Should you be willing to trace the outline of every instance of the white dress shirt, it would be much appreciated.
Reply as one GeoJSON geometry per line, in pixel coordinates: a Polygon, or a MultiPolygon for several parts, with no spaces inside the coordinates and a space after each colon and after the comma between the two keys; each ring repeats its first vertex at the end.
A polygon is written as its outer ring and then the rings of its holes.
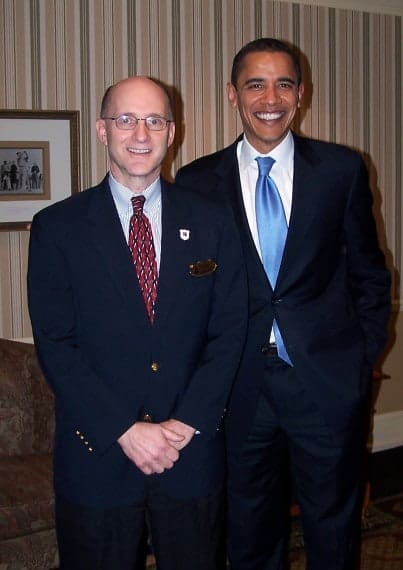
{"type": "MultiPolygon", "coordinates": [[[[262,258],[258,235],[256,216],[255,199],[256,185],[258,177],[258,166],[256,158],[262,156],[271,156],[275,161],[270,171],[270,176],[276,184],[279,191],[287,221],[289,225],[292,201],[292,197],[294,156],[294,139],[289,131],[284,140],[269,153],[265,155],[261,154],[250,144],[245,135],[241,141],[237,144],[237,155],[240,177],[243,201],[249,226],[255,246],[261,259],[262,258]]],[[[275,342],[274,333],[272,329],[270,336],[270,342],[275,342]]]]}
{"type": "Polygon", "coordinates": [[[270,176],[276,184],[280,194],[288,225],[290,217],[292,198],[293,172],[294,160],[294,140],[290,131],[283,141],[269,153],[265,155],[261,154],[250,144],[245,135],[242,140],[238,143],[237,150],[237,154],[241,184],[243,201],[250,229],[255,245],[260,257],[261,254],[257,228],[255,204],[255,197],[256,185],[258,177],[258,166],[255,158],[262,156],[270,156],[276,161],[272,167],[270,172],[270,176]]]}

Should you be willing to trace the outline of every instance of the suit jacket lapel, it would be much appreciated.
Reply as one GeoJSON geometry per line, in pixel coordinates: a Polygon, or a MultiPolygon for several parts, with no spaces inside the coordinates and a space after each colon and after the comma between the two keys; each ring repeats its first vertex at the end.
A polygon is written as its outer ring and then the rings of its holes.
{"type": "Polygon", "coordinates": [[[216,169],[215,174],[222,179],[233,208],[236,222],[241,233],[241,239],[247,262],[257,270],[257,276],[265,288],[270,285],[258,252],[255,246],[245,210],[240,179],[238,163],[236,153],[237,145],[240,139],[239,137],[233,145],[224,150],[221,162],[216,169]]]}
{"type": "Polygon", "coordinates": [[[179,299],[184,293],[183,289],[187,268],[192,259],[189,253],[191,247],[192,231],[190,215],[183,207],[183,202],[174,199],[170,192],[170,185],[161,179],[162,205],[162,231],[161,254],[158,291],[154,328],[162,325],[173,303],[179,299]],[[180,230],[190,230],[189,239],[184,239],[186,235],[181,237],[180,230]]]}
{"type": "Polygon", "coordinates": [[[133,262],[126,241],[106,177],[99,187],[98,191],[94,196],[88,211],[89,231],[95,249],[99,251],[100,258],[105,265],[112,280],[115,284],[117,292],[122,295],[125,303],[129,303],[131,310],[135,310],[139,314],[144,313],[144,317],[148,319],[138,282],[133,262]]]}
{"type": "Polygon", "coordinates": [[[301,251],[305,234],[313,221],[317,210],[317,204],[320,194],[320,187],[321,181],[316,174],[315,164],[319,160],[317,156],[313,155],[303,138],[294,135],[295,146],[294,151],[294,165],[292,205],[288,233],[281,266],[279,272],[276,288],[285,286],[287,281],[287,276],[292,277],[293,268],[301,255],[303,259],[303,251],[301,251]]]}

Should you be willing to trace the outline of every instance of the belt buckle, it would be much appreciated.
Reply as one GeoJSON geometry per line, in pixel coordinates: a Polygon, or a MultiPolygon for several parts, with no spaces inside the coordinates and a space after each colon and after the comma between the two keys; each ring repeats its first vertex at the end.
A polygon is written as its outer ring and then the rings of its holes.
{"type": "Polygon", "coordinates": [[[276,357],[278,356],[277,345],[274,343],[270,343],[268,349],[268,356],[271,357],[275,356],[276,357]]]}
{"type": "Polygon", "coordinates": [[[276,357],[278,356],[277,345],[274,343],[270,343],[270,342],[263,346],[261,350],[262,350],[263,354],[268,357],[276,357]]]}

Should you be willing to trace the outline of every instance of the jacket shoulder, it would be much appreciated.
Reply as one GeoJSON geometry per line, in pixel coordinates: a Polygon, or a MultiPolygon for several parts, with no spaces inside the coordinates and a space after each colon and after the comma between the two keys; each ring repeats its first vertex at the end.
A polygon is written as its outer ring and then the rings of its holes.
{"type": "Polygon", "coordinates": [[[177,174],[177,178],[183,175],[194,174],[201,172],[206,173],[206,171],[212,171],[221,164],[223,160],[231,160],[232,158],[236,158],[236,144],[233,144],[223,149],[215,152],[198,158],[180,168],[177,174]]]}
{"type": "Polygon", "coordinates": [[[68,197],[42,209],[35,215],[33,221],[38,220],[46,220],[47,222],[54,219],[57,220],[66,220],[76,216],[79,211],[87,208],[94,196],[104,192],[109,187],[107,182],[104,179],[100,184],[86,189],[78,193],[68,197]]]}
{"type": "Polygon", "coordinates": [[[178,211],[190,212],[193,218],[203,220],[203,225],[222,225],[228,217],[233,218],[232,210],[227,202],[220,193],[214,192],[201,192],[199,188],[191,185],[183,187],[175,183],[170,189],[170,194],[172,202],[178,211]]]}
{"type": "Polygon", "coordinates": [[[295,146],[295,150],[303,155],[319,158],[321,161],[326,160],[338,162],[345,161],[356,163],[357,162],[362,162],[362,157],[359,152],[345,145],[306,137],[302,137],[294,135],[295,146]]]}

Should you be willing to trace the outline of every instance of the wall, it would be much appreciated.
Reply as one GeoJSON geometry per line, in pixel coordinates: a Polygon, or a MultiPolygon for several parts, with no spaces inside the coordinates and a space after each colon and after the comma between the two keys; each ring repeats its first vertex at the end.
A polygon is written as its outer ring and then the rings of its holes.
{"type": "MultiPolygon", "coordinates": [[[[391,328],[391,343],[382,369],[389,378],[382,383],[377,401],[377,414],[403,411],[403,393],[399,357],[403,347],[403,323],[401,310],[402,224],[402,5],[400,0],[335,2],[329,1],[294,2],[258,0],[0,0],[0,73],[0,109],[77,109],[81,113],[81,186],[86,187],[101,179],[107,167],[104,149],[95,141],[94,126],[101,98],[106,86],[129,74],[151,74],[175,87],[175,108],[180,120],[177,126],[178,142],[169,167],[171,173],[195,157],[222,147],[232,141],[241,129],[236,113],[227,104],[225,90],[233,55],[246,41],[262,35],[270,35],[289,40],[300,47],[306,59],[304,63],[308,97],[301,116],[300,130],[305,134],[350,145],[363,152],[370,170],[380,237],[393,275],[394,322],[391,328]]],[[[31,336],[25,298],[25,284],[28,232],[0,232],[0,336],[11,337],[31,336]]]]}

